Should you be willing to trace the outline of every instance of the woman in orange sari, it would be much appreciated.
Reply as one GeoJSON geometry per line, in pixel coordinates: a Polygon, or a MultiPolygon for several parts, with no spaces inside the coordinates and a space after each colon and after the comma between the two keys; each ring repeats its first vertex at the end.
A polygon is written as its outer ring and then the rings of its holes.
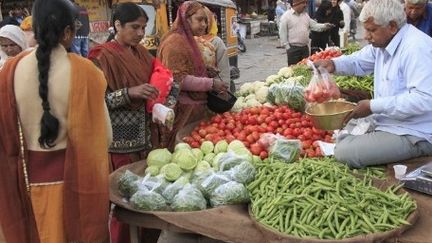
{"type": "Polygon", "coordinates": [[[197,43],[194,36],[200,36],[205,35],[207,31],[208,19],[203,5],[195,1],[185,1],[178,9],[177,16],[172,28],[163,39],[158,52],[158,56],[164,65],[170,69],[173,73],[174,79],[180,86],[180,93],[175,110],[176,117],[174,123],[174,127],[172,131],[165,131],[161,133],[162,146],[173,149],[177,132],[187,124],[203,119],[208,112],[206,105],[208,91],[227,92],[227,84],[218,78],[210,77],[209,76],[197,43]]]}
{"type": "Polygon", "coordinates": [[[108,179],[109,171],[107,149],[111,134],[108,112],[104,100],[106,81],[102,73],[88,60],[67,52],[75,34],[77,14],[69,0],[35,0],[33,12],[33,25],[38,46],[35,50],[23,52],[7,61],[0,73],[0,102],[2,106],[0,110],[0,178],[0,226],[7,243],[17,243],[109,242],[108,228],[109,205],[108,188],[108,179]]]}

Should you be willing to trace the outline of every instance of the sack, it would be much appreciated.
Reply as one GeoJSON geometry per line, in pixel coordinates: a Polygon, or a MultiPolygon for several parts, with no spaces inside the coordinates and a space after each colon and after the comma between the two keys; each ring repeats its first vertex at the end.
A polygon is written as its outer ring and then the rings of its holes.
{"type": "Polygon", "coordinates": [[[147,112],[152,112],[153,106],[157,103],[165,104],[167,98],[171,90],[173,83],[173,75],[171,71],[167,68],[155,57],[153,60],[153,68],[151,77],[149,83],[159,90],[159,96],[154,100],[148,100],[146,103],[146,108],[147,112]]]}

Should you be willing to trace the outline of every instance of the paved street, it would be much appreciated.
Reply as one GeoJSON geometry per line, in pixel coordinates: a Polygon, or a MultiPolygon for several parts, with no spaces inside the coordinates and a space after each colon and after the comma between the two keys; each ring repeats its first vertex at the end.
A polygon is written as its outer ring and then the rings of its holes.
{"type": "MultiPolygon", "coordinates": [[[[245,42],[247,49],[245,53],[239,53],[238,65],[240,70],[240,78],[236,82],[237,89],[243,82],[251,82],[259,80],[265,80],[269,75],[276,74],[279,69],[287,65],[286,50],[275,48],[278,45],[277,36],[266,36],[264,37],[257,37],[253,39],[246,39],[245,42]]],[[[367,43],[362,39],[364,31],[362,26],[358,21],[357,35],[356,33],[357,41],[362,46],[367,43]]],[[[348,40],[352,42],[352,39],[348,40]]]]}
{"type": "Polygon", "coordinates": [[[277,44],[277,36],[273,36],[269,37],[257,37],[253,39],[246,39],[245,43],[248,50],[244,53],[240,53],[238,61],[240,72],[240,79],[236,80],[237,88],[241,83],[261,80],[265,80],[266,77],[272,74],[276,74],[279,69],[287,65],[287,59],[285,50],[276,48],[277,44]]]}

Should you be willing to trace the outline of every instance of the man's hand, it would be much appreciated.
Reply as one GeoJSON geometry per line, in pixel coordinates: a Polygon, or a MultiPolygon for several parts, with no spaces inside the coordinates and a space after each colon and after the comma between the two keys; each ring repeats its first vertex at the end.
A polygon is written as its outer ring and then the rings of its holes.
{"type": "Polygon", "coordinates": [[[344,120],[344,123],[346,123],[350,120],[353,119],[366,117],[372,114],[372,112],[370,106],[370,100],[361,100],[353,110],[353,111],[346,116],[344,120]]]}
{"type": "Polygon", "coordinates": [[[325,26],[326,30],[333,29],[331,28],[335,27],[335,25],[330,23],[325,23],[325,26]]]}
{"type": "Polygon", "coordinates": [[[319,60],[315,62],[314,63],[315,67],[321,67],[326,69],[329,73],[333,73],[335,70],[335,66],[332,60],[319,60]]]}
{"type": "Polygon", "coordinates": [[[159,95],[159,91],[153,86],[149,84],[145,83],[147,84],[144,84],[129,88],[128,90],[128,94],[131,99],[140,100],[152,100],[156,99],[159,95]]]}

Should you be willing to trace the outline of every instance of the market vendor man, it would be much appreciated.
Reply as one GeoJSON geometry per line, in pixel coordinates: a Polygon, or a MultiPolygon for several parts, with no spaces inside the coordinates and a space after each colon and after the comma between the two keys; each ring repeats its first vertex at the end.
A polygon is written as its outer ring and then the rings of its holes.
{"type": "Polygon", "coordinates": [[[336,141],[335,154],[336,159],[347,164],[352,167],[362,167],[389,163],[406,160],[412,158],[432,155],[432,39],[412,25],[408,24],[404,10],[404,6],[397,0],[370,0],[364,7],[359,18],[364,25],[365,33],[365,38],[370,44],[359,51],[347,56],[343,56],[329,60],[316,61],[315,65],[325,67],[328,71],[344,75],[356,75],[361,76],[374,73],[374,99],[360,101],[347,118],[348,123],[347,127],[360,120],[368,120],[370,125],[366,132],[361,135],[344,134],[339,136],[336,141]]]}

